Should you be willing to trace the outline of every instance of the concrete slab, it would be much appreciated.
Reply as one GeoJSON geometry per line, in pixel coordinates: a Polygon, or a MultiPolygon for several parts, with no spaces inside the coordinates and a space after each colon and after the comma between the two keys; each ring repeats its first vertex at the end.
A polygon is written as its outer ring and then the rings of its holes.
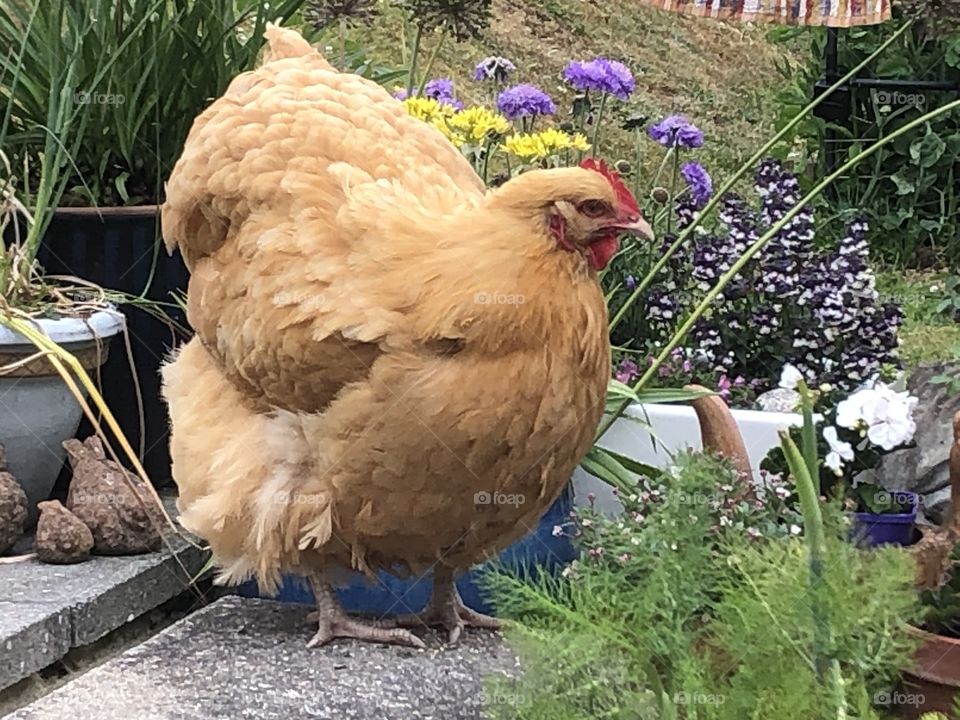
{"type": "Polygon", "coordinates": [[[304,622],[307,607],[263,600],[226,597],[180,621],[144,643],[103,664],[43,698],[8,716],[8,720],[62,720],[65,716],[98,720],[230,720],[245,718],[260,720],[480,720],[485,704],[498,701],[484,691],[484,678],[492,673],[515,674],[518,670],[517,660],[498,635],[487,631],[467,631],[457,646],[446,646],[437,635],[427,635],[428,650],[422,651],[341,640],[313,651],[305,647],[312,631],[304,622]]]}
{"type": "Polygon", "coordinates": [[[10,564],[0,564],[0,682],[0,690],[60,659],[72,648],[89,644],[187,590],[189,581],[204,564],[203,552],[179,539],[171,541],[174,552],[166,548],[159,553],[122,557],[96,557],[85,563],[66,566],[47,565],[34,560],[10,564]]]}

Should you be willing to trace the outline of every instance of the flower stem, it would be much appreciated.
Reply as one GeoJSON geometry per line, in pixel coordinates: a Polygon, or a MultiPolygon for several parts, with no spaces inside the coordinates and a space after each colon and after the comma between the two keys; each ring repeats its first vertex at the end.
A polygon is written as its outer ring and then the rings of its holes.
{"type": "Polygon", "coordinates": [[[489,141],[485,144],[483,164],[482,167],[482,176],[485,187],[488,183],[489,160],[492,153],[493,143],[489,141]]]}
{"type": "Polygon", "coordinates": [[[418,57],[420,50],[422,40],[423,28],[419,22],[416,26],[411,54],[406,91],[408,97],[412,95],[414,85],[416,81],[418,57]]]}
{"type": "MultiPolygon", "coordinates": [[[[589,96],[589,92],[585,90],[580,111],[577,120],[577,132],[584,133],[586,115],[589,113],[590,103],[589,96]]],[[[584,150],[578,150],[578,164],[582,162],[584,158],[584,150]]]]}
{"type": "Polygon", "coordinates": [[[617,312],[610,324],[611,331],[617,327],[628,311],[668,261],[693,233],[698,226],[721,202],[723,198],[745,174],[754,168],[774,146],[788,135],[791,131],[811,114],[813,110],[830,97],[837,90],[842,87],[865,67],[879,56],[912,26],[912,21],[908,21],[872,53],[803,109],[770,140],[766,143],[752,156],[717,190],[692,224],[681,233],[670,247],[663,252],[658,260],[617,312]]]}
{"type": "Polygon", "coordinates": [[[641,145],[642,136],[640,128],[636,128],[634,132],[635,134],[635,155],[634,178],[634,194],[635,198],[640,198],[640,167],[642,158],[641,145]]]}
{"type": "Polygon", "coordinates": [[[600,131],[607,100],[607,93],[603,92],[601,95],[597,115],[594,121],[594,128],[591,153],[595,158],[599,151],[600,131]]]}
{"type": "Polygon", "coordinates": [[[417,97],[422,96],[426,84],[436,60],[441,50],[448,33],[447,29],[445,26],[429,58],[417,91],[417,97]]]}
{"type": "Polygon", "coordinates": [[[673,152],[672,174],[670,184],[667,218],[667,234],[671,233],[674,214],[673,209],[676,203],[677,198],[679,194],[676,189],[679,173],[680,154],[675,146],[673,152]]]}
{"type": "MultiPolygon", "coordinates": [[[[755,255],[813,200],[820,196],[827,187],[862,161],[873,155],[890,142],[935,118],[960,108],[960,100],[955,100],[906,124],[853,157],[820,182],[775,224],[746,250],[719,280],[665,345],[661,352],[633,387],[637,392],[647,384],[670,354],[686,337],[697,321],[729,283],[755,255]]],[[[630,400],[624,400],[612,415],[608,416],[601,427],[598,437],[605,433],[629,404],[630,400]]],[[[684,232],[680,237],[685,238],[688,232],[684,232]]]]}
{"type": "Polygon", "coordinates": [[[340,53],[340,70],[346,72],[346,44],[347,22],[346,18],[342,17],[340,20],[339,29],[340,53]]]}

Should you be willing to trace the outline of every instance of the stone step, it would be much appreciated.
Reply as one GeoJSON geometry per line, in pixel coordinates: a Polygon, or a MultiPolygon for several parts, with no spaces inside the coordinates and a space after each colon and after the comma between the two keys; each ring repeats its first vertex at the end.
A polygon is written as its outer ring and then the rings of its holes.
{"type": "Polygon", "coordinates": [[[71,650],[93,643],[145,613],[188,591],[190,581],[201,569],[205,560],[203,551],[174,536],[170,548],[165,547],[161,552],[136,556],[108,557],[97,556],[86,562],[74,565],[49,565],[33,560],[0,565],[0,691],[65,657],[71,650]]]}
{"type": "Polygon", "coordinates": [[[199,720],[250,718],[261,720],[339,719],[345,720],[480,720],[488,699],[483,679],[492,673],[516,674],[518,661],[496,632],[467,630],[456,646],[447,646],[437,634],[423,636],[429,647],[424,651],[341,640],[319,649],[305,647],[313,629],[304,622],[309,606],[228,596],[181,620],[150,639],[82,675],[61,688],[8,716],[8,720],[61,720],[68,717],[89,720],[199,720]]]}

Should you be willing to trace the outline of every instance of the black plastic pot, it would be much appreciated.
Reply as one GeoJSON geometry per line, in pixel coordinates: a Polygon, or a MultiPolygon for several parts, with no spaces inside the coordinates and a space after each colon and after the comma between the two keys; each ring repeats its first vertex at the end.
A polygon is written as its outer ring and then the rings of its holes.
{"type": "MultiPolygon", "coordinates": [[[[169,257],[160,240],[159,207],[150,206],[137,208],[63,209],[57,211],[45,235],[39,259],[47,274],[73,275],[106,288],[171,303],[173,290],[186,290],[188,274],[179,253],[169,257]]],[[[170,480],[167,409],[161,398],[159,368],[163,358],[180,341],[166,324],[143,310],[128,304],[121,307],[127,319],[134,368],[143,396],[145,432],[142,438],[145,451],[144,466],[156,485],[170,480]]],[[[105,399],[135,450],[141,447],[140,423],[133,376],[122,337],[118,336],[108,360],[101,371],[105,399]]],[[[186,321],[179,309],[166,309],[183,326],[186,321]]],[[[91,433],[86,421],[78,434],[82,437],[91,433]]]]}

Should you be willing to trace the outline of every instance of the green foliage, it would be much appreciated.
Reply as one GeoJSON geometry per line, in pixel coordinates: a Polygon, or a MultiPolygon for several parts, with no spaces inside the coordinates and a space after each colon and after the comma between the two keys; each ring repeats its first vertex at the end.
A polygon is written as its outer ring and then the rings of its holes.
{"type": "Polygon", "coordinates": [[[492,704],[493,717],[523,720],[581,720],[585,718],[658,720],[672,718],[716,720],[771,717],[802,720],[819,717],[834,703],[817,675],[813,652],[816,624],[810,604],[818,605],[818,619],[832,629],[823,652],[837,662],[844,701],[852,716],[877,718],[869,703],[871,693],[891,687],[896,670],[912,649],[902,626],[917,615],[912,560],[902,549],[858,552],[843,540],[845,529],[834,513],[828,513],[820,585],[812,592],[808,548],[803,537],[751,540],[739,531],[716,530],[713,516],[690,505],[689,498],[710,497],[729,477],[729,468],[706,455],[683,455],[670,478],[670,496],[646,517],[593,518],[581,537],[585,554],[560,577],[520,577],[502,572],[487,578],[500,614],[514,620],[507,637],[520,654],[525,673],[519,680],[494,679],[488,697],[510,700],[492,704]]]}
{"type": "MultiPolygon", "coordinates": [[[[70,153],[61,167],[66,192],[62,202],[73,204],[133,205],[160,201],[163,181],[171,170],[194,118],[223,90],[235,75],[252,67],[263,42],[262,33],[268,20],[284,22],[297,11],[303,0],[283,0],[273,4],[260,0],[209,0],[172,3],[155,0],[11,0],[0,5],[0,46],[15,49],[0,56],[0,115],[9,126],[8,143],[16,165],[36,168],[50,135],[70,153]],[[51,95],[57,97],[71,123],[50,126],[51,95]]],[[[34,171],[24,179],[33,193],[39,179],[34,171]]]]}
{"type": "MultiPolygon", "coordinates": [[[[865,213],[873,228],[872,251],[882,259],[903,266],[928,266],[943,262],[955,267],[960,261],[960,177],[956,176],[960,153],[960,115],[955,112],[929,122],[921,130],[898,139],[835,185],[836,194],[828,199],[838,226],[855,214],[865,213]]],[[[950,98],[942,93],[875,89],[852,89],[845,101],[849,106],[851,120],[848,126],[832,125],[840,141],[840,162],[950,98]]],[[[884,53],[870,70],[872,75],[883,79],[960,81],[960,36],[936,37],[917,27],[884,53]]],[[[807,65],[794,68],[788,85],[780,94],[782,124],[794,116],[796,110],[807,103],[824,70],[825,30],[779,32],[775,37],[793,41],[799,33],[810,37],[811,49],[807,65]]],[[[879,26],[843,30],[839,46],[839,67],[850,67],[866,56],[897,29],[897,22],[879,26]]],[[[781,148],[781,157],[789,152],[801,164],[823,164],[820,152],[828,123],[810,118],[781,148]]]]}
{"type": "Polygon", "coordinates": [[[947,278],[944,282],[944,289],[946,297],[938,304],[936,309],[937,313],[944,316],[948,319],[960,322],[960,275],[954,275],[947,278]]]}

